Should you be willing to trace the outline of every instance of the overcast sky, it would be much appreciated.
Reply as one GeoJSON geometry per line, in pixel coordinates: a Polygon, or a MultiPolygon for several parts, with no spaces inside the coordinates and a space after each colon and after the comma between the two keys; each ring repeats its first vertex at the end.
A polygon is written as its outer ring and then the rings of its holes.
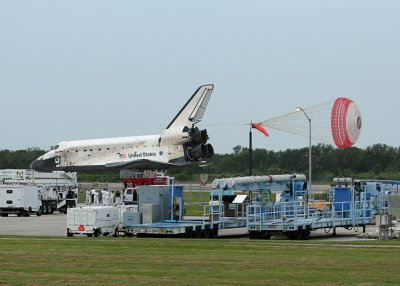
{"type": "MultiPolygon", "coordinates": [[[[398,125],[400,121],[400,1],[337,1],[251,1],[215,0],[190,1],[186,0],[152,1],[29,1],[1,0],[0,5],[0,148],[13,150],[35,147],[46,149],[60,141],[69,140],[155,134],[160,134],[199,85],[213,83],[215,88],[202,124],[208,131],[216,153],[230,153],[235,145],[248,146],[248,127],[237,125],[219,127],[215,124],[243,124],[252,121],[260,121],[291,112],[299,105],[307,107],[334,100],[338,97],[348,97],[356,102],[363,114],[363,131],[356,146],[363,148],[378,143],[399,147],[398,125]]],[[[276,150],[307,147],[308,139],[270,129],[271,136],[267,139],[260,133],[254,133],[254,147],[276,150]]]]}

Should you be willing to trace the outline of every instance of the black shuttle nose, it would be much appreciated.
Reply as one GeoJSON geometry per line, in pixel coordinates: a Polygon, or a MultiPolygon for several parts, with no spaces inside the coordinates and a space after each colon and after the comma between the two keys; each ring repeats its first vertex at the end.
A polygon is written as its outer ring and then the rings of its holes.
{"type": "Polygon", "coordinates": [[[53,171],[57,169],[56,167],[55,160],[54,158],[44,159],[39,158],[35,160],[30,164],[31,169],[33,169],[37,171],[53,171]]]}
{"type": "Polygon", "coordinates": [[[42,166],[43,168],[44,162],[43,160],[39,160],[37,159],[35,160],[32,162],[31,161],[30,168],[33,169],[40,169],[42,166]]]}

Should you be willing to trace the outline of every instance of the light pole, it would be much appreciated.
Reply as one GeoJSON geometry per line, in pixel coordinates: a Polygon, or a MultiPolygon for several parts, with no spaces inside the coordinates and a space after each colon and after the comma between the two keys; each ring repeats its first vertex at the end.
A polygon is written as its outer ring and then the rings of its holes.
{"type": "Polygon", "coordinates": [[[306,203],[308,203],[309,196],[309,192],[313,191],[312,190],[312,151],[311,132],[311,119],[304,110],[304,109],[300,107],[296,107],[296,111],[298,112],[302,111],[306,117],[309,122],[309,182],[307,190],[306,199],[306,203]]]}
{"type": "Polygon", "coordinates": [[[252,146],[252,123],[250,124],[249,139],[249,176],[252,176],[253,167],[252,165],[253,161],[252,146]]]}

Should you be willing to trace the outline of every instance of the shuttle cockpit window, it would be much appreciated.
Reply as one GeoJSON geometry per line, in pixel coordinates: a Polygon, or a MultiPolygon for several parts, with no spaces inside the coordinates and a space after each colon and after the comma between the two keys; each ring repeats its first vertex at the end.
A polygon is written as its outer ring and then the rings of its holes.
{"type": "Polygon", "coordinates": [[[51,150],[57,150],[59,147],[59,145],[56,145],[52,147],[51,150]]]}

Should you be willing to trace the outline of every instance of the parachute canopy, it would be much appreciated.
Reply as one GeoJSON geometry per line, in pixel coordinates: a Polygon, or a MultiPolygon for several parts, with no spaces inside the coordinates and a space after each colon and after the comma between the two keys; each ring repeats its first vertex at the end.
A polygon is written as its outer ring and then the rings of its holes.
{"type": "Polygon", "coordinates": [[[335,144],[340,148],[348,148],[355,144],[360,134],[362,123],[361,114],[356,104],[351,100],[347,98],[338,98],[334,103],[331,115],[331,126],[332,136],[335,144]]]}
{"type": "MultiPolygon", "coordinates": [[[[360,111],[356,104],[351,99],[345,98],[337,98],[335,101],[308,108],[303,108],[304,111],[311,120],[312,124],[312,138],[320,142],[331,144],[335,144],[338,148],[348,148],[355,144],[360,136],[362,124],[362,119],[360,111]]],[[[291,113],[260,122],[262,126],[306,137],[309,137],[309,122],[302,112],[293,112],[291,113]]]]}

